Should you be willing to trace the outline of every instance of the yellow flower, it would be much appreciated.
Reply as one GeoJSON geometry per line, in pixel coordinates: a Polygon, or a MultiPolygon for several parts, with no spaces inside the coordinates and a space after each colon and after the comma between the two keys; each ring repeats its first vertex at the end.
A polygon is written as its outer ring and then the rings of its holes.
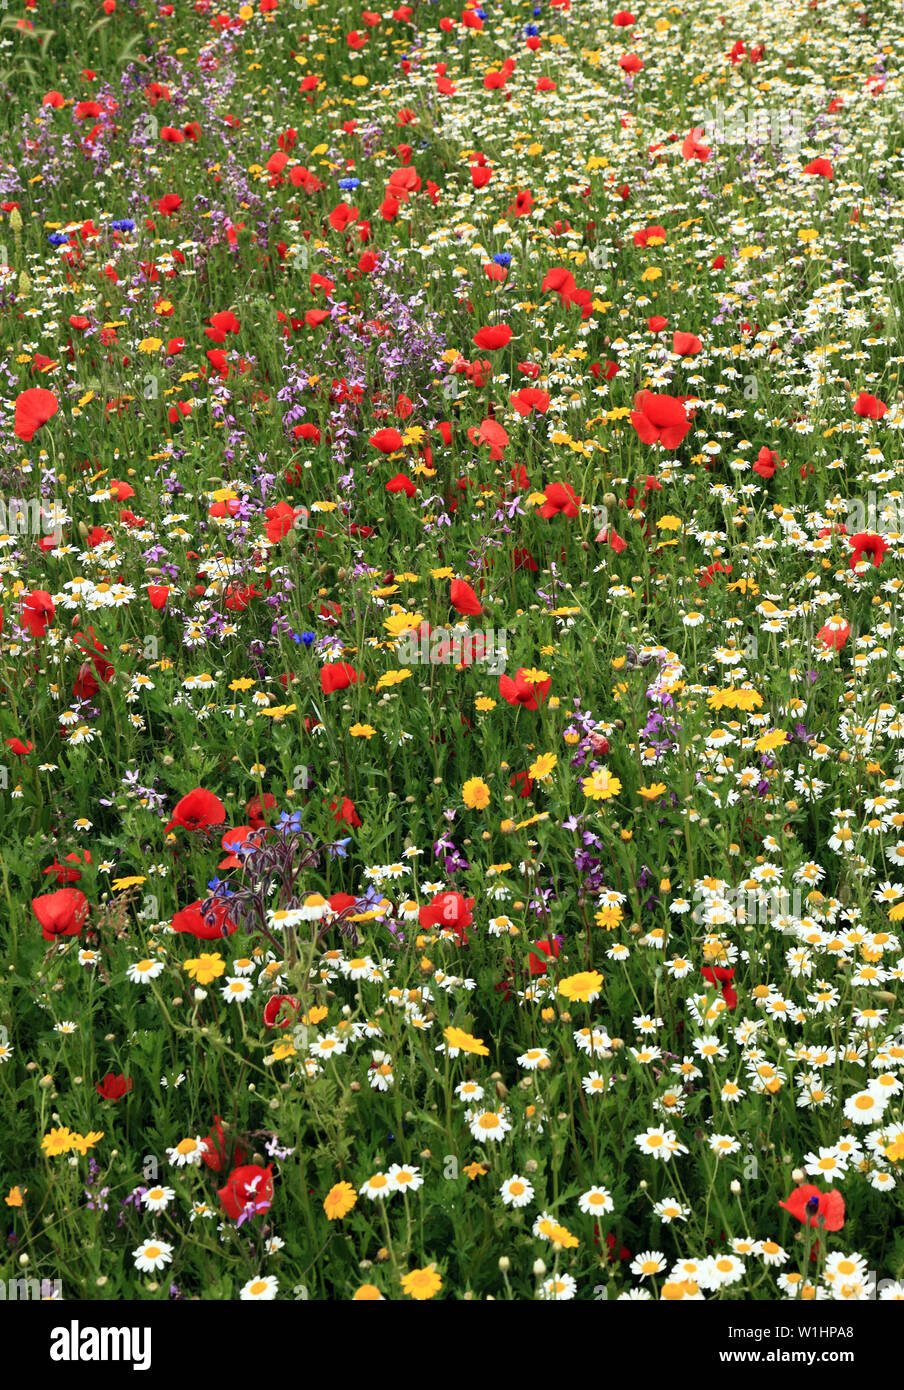
{"type": "Polygon", "coordinates": [[[369,739],[375,735],[376,731],[374,727],[368,724],[357,723],[348,730],[352,737],[362,737],[369,739]]]}
{"type": "Polygon", "coordinates": [[[208,985],[224,973],[226,966],[220,954],[216,953],[203,953],[197,958],[186,960],[183,967],[192,979],[200,985],[208,985]]]}
{"type": "Polygon", "coordinates": [[[683,524],[679,518],[673,515],[665,515],[656,522],[657,527],[664,530],[680,530],[683,524]]]}
{"type": "Polygon", "coordinates": [[[482,1040],[459,1028],[451,1026],[444,1029],[444,1037],[450,1048],[455,1048],[461,1051],[483,1056],[489,1056],[489,1049],[485,1047],[482,1040]]]}
{"type": "Polygon", "coordinates": [[[597,971],[578,972],[559,981],[558,992],[571,1001],[582,1002],[590,1002],[598,996],[604,981],[601,973],[597,971]]]}
{"type": "Polygon", "coordinates": [[[371,1284],[362,1284],[356,1291],[353,1296],[353,1301],[384,1301],[383,1296],[375,1285],[371,1284]]]}
{"type": "Polygon", "coordinates": [[[411,670],[406,668],[400,668],[385,672],[377,682],[377,689],[381,689],[390,688],[401,683],[412,675],[411,670]]]}
{"type": "Polygon", "coordinates": [[[402,1278],[402,1287],[405,1293],[419,1301],[429,1300],[439,1292],[443,1282],[433,1266],[428,1266],[422,1269],[413,1270],[402,1278]]]}
{"type": "Polygon", "coordinates": [[[552,772],[556,766],[558,761],[557,756],[553,753],[546,753],[539,756],[531,765],[528,772],[529,777],[538,780],[545,780],[552,772]]]}
{"type": "Polygon", "coordinates": [[[14,1186],[10,1191],[5,1200],[6,1205],[13,1207],[22,1207],[24,1200],[24,1195],[28,1189],[14,1186]]]}
{"type": "Polygon", "coordinates": [[[780,747],[787,742],[787,734],[782,730],[774,730],[758,738],[756,742],[755,747],[755,751],[762,753],[771,751],[780,747]]]}
{"type": "Polygon", "coordinates": [[[410,613],[400,610],[395,613],[390,617],[384,620],[383,626],[390,635],[395,638],[401,636],[404,632],[418,629],[424,620],[421,613],[410,613]]]}
{"type": "Polygon", "coordinates": [[[478,776],[467,780],[462,789],[462,797],[466,806],[472,809],[485,809],[490,800],[490,790],[486,783],[478,776]]]}
{"type": "Polygon", "coordinates": [[[323,1019],[327,1017],[329,1011],[327,1006],[315,1006],[308,1012],[303,1015],[301,1019],[301,1023],[306,1026],[317,1026],[323,1019]]]}
{"type": "Polygon", "coordinates": [[[546,671],[535,668],[525,668],[521,673],[524,681],[530,684],[536,685],[540,685],[550,679],[549,675],[546,671]]]}
{"type": "Polygon", "coordinates": [[[563,1226],[557,1223],[543,1223],[541,1230],[548,1224],[551,1228],[548,1233],[550,1240],[565,1248],[577,1248],[580,1244],[579,1240],[575,1237],[563,1226]]]}
{"type": "Polygon", "coordinates": [[[756,690],[729,688],[714,691],[707,702],[709,707],[714,710],[726,709],[740,709],[746,712],[750,712],[761,707],[763,703],[763,698],[756,690]]]}
{"type": "Polygon", "coordinates": [[[343,1218],[350,1212],[357,1202],[357,1194],[352,1184],[343,1180],[332,1187],[323,1202],[323,1206],[327,1217],[330,1221],[343,1218]]]}
{"type": "Polygon", "coordinates": [[[475,1161],[465,1167],[463,1171],[467,1174],[468,1178],[473,1181],[480,1176],[484,1175],[489,1171],[488,1165],[475,1161]]]}
{"type": "Polygon", "coordinates": [[[90,1131],[85,1137],[77,1133],[72,1135],[72,1147],[76,1149],[80,1154],[85,1155],[89,1149],[95,1146],[104,1136],[104,1132],[100,1132],[90,1131]]]}
{"type": "Polygon", "coordinates": [[[132,876],[113,880],[112,887],[115,892],[123,891],[132,886],[138,886],[146,882],[145,876],[132,876]]]}
{"type": "Polygon", "coordinates": [[[606,930],[612,930],[622,922],[623,918],[623,910],[619,905],[601,908],[595,916],[595,923],[606,930]]]}
{"type": "Polygon", "coordinates": [[[618,795],[622,789],[619,779],[612,777],[606,768],[596,769],[592,776],[583,779],[582,784],[584,795],[595,800],[606,800],[618,795]]]}
{"type": "Polygon", "coordinates": [[[162,339],[155,337],[149,337],[142,340],[138,345],[138,351],[145,353],[150,353],[157,352],[162,346],[162,339]]]}
{"type": "Polygon", "coordinates": [[[254,686],[256,682],[252,678],[238,678],[229,684],[229,690],[233,692],[243,692],[254,686]]]}
{"type": "Polygon", "coordinates": [[[487,697],[478,697],[475,701],[475,706],[478,711],[483,712],[487,712],[495,708],[497,702],[491,698],[487,697]]]}
{"type": "Polygon", "coordinates": [[[648,800],[653,800],[663,795],[667,789],[664,783],[657,782],[648,787],[643,787],[638,788],[638,795],[648,800]]]}
{"type": "Polygon", "coordinates": [[[277,706],[258,710],[258,714],[266,716],[278,721],[296,710],[296,705],[294,704],[277,706]]]}
{"type": "Polygon", "coordinates": [[[43,1137],[41,1145],[47,1157],[54,1156],[68,1152],[74,1145],[76,1137],[67,1127],[59,1127],[43,1137]]]}

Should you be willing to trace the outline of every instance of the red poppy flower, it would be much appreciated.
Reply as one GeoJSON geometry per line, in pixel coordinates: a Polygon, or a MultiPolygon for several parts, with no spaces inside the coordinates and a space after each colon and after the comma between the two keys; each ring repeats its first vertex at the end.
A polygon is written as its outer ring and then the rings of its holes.
{"type": "MultiPolygon", "coordinates": [[[[214,1119],[214,1126],[211,1132],[203,1142],[202,1159],[206,1166],[215,1172],[220,1172],[229,1166],[229,1150],[231,1146],[227,1142],[220,1116],[216,1115],[214,1119]]],[[[242,1164],[246,1155],[243,1147],[235,1145],[231,1160],[236,1164],[242,1164]]]]}
{"type": "Polygon", "coordinates": [[[473,915],[471,910],[475,904],[475,898],[466,899],[460,892],[445,891],[435,895],[430,904],[421,907],[419,911],[419,924],[424,927],[432,926],[451,929],[458,938],[459,944],[468,945],[468,939],[465,928],[473,922],[473,915]]]}
{"type": "Polygon", "coordinates": [[[810,162],[803,170],[803,174],[821,176],[829,180],[833,180],[833,169],[830,161],[822,157],[819,157],[810,162]]]}
{"type": "Polygon", "coordinates": [[[363,824],[357,813],[354,805],[350,798],[344,796],[340,801],[334,800],[330,802],[329,808],[334,820],[339,824],[345,824],[352,828],[358,828],[363,824]]]}
{"type": "Polygon", "coordinates": [[[781,461],[777,453],[763,446],[760,450],[756,461],[753,465],[753,471],[766,480],[772,479],[781,461]]]}
{"type": "Polygon", "coordinates": [[[451,581],[450,592],[450,600],[453,606],[460,614],[473,616],[480,615],[483,611],[482,605],[473,588],[465,581],[461,579],[455,579],[451,581]]]}
{"type": "Polygon", "coordinates": [[[268,1210],[272,1204],[273,1190],[272,1164],[264,1168],[254,1164],[234,1168],[223,1188],[219,1189],[218,1196],[225,1211],[232,1219],[238,1220],[246,1210],[250,1214],[268,1210]]]}
{"type": "Polygon", "coordinates": [[[61,936],[78,935],[87,914],[88,903],[84,893],[77,889],[68,887],[32,899],[32,907],[42,927],[43,940],[52,941],[61,936]]]}
{"type": "Polygon", "coordinates": [[[23,599],[22,623],[29,631],[33,637],[39,637],[43,635],[49,622],[53,620],[55,613],[55,608],[49,592],[42,590],[33,590],[23,599]]]}
{"type": "Polygon", "coordinates": [[[779,1206],[786,1210],[802,1223],[828,1231],[836,1231],[843,1228],[845,1219],[845,1204],[842,1196],[835,1188],[822,1192],[811,1184],[804,1184],[794,1189],[787,1201],[779,1202],[779,1206]]]}
{"type": "Polygon", "coordinates": [[[648,318],[648,328],[650,332],[655,333],[661,332],[667,325],[668,319],[660,315],[656,315],[648,318]]]}
{"type": "Polygon", "coordinates": [[[169,586],[153,585],[148,585],[147,589],[150,603],[154,609],[159,610],[165,607],[170,591],[169,586]]]}
{"type": "Polygon", "coordinates": [[[177,912],[173,917],[170,925],[175,932],[190,934],[200,940],[218,940],[237,931],[237,925],[228,915],[228,909],[225,900],[216,897],[208,913],[202,913],[201,909],[204,900],[199,899],[177,912]]]}
{"type": "Polygon", "coordinates": [[[839,627],[826,624],[821,627],[816,635],[827,647],[840,651],[844,646],[850,635],[851,629],[847,621],[843,619],[843,624],[839,627]]]}
{"type": "Polygon", "coordinates": [[[213,794],[199,786],[180,799],[173,811],[173,817],[166,827],[167,832],[177,825],[190,830],[205,830],[214,825],[222,824],[226,818],[225,805],[213,794]]]}
{"type": "Polygon", "coordinates": [[[287,995],[274,995],[268,1001],[263,1012],[263,1022],[268,1029],[275,1027],[286,1028],[293,1022],[301,1006],[300,1002],[295,996],[287,995]]]}
{"type": "Polygon", "coordinates": [[[115,1074],[111,1072],[105,1075],[102,1082],[96,1084],[96,1091],[104,1099],[112,1101],[118,1101],[131,1091],[133,1087],[133,1082],[123,1074],[115,1074]]]}
{"type": "Polygon", "coordinates": [[[254,842],[255,831],[251,825],[241,825],[225,831],[221,839],[221,846],[227,852],[225,858],[218,863],[218,869],[231,868],[241,868],[243,863],[236,851],[250,839],[254,842]]]}
{"type": "Polygon", "coordinates": [[[704,978],[711,983],[718,983],[721,987],[724,1000],[729,1010],[735,1010],[738,1001],[737,995],[731,984],[735,970],[721,967],[705,967],[700,971],[704,978]]]}
{"type": "Polygon", "coordinates": [[[654,225],[634,232],[633,239],[635,245],[641,247],[646,247],[652,237],[665,243],[666,239],[666,233],[664,228],[659,225],[654,225]]]}
{"type": "Polygon", "coordinates": [[[34,747],[31,741],[24,741],[17,737],[5,739],[6,744],[16,756],[24,756],[30,753],[34,747]]]}
{"type": "Polygon", "coordinates": [[[529,416],[532,410],[540,414],[544,414],[549,410],[550,398],[548,393],[538,388],[526,387],[510,396],[510,403],[517,413],[523,416],[529,416]]]}
{"type": "Polygon", "coordinates": [[[83,850],[81,854],[74,852],[67,855],[65,863],[61,863],[56,860],[43,871],[44,876],[54,875],[56,883],[64,885],[80,881],[81,877],[80,869],[73,866],[91,863],[91,856],[89,850],[83,850]]]}
{"type": "Polygon", "coordinates": [[[182,198],[175,194],[167,194],[158,200],[156,206],[161,215],[168,217],[174,215],[182,205],[182,198]]]}
{"type": "Polygon", "coordinates": [[[683,402],[676,397],[643,390],[635,395],[634,408],[631,413],[631,422],[643,443],[648,444],[659,442],[667,450],[677,449],[690,429],[690,425],[683,402]]]}
{"type": "Polygon", "coordinates": [[[496,421],[490,417],[486,417],[482,422],[479,428],[469,427],[467,432],[470,440],[477,448],[485,444],[490,447],[490,461],[498,461],[502,459],[504,450],[510,441],[507,431],[496,421]]]}
{"type": "Polygon", "coordinates": [[[618,555],[627,548],[627,541],[623,538],[611,527],[604,527],[595,538],[596,542],[609,545],[618,555]]]}
{"type": "Polygon", "coordinates": [[[882,536],[872,533],[857,533],[850,537],[852,552],[849,561],[850,568],[854,569],[864,558],[868,558],[874,566],[879,566],[885,554],[889,549],[889,545],[882,536]]]}
{"type": "Polygon", "coordinates": [[[547,520],[552,518],[560,513],[569,518],[576,517],[579,513],[580,497],[576,496],[570,484],[556,483],[549,484],[544,492],[545,502],[539,509],[539,515],[547,520]]]}
{"type": "Polygon", "coordinates": [[[58,401],[53,392],[44,388],[34,387],[24,391],[16,398],[15,407],[14,432],[18,438],[25,442],[31,442],[37,430],[58,412],[58,401]]]}
{"type": "Polygon", "coordinates": [[[702,162],[707,161],[711,153],[711,149],[699,142],[704,130],[701,126],[692,129],[685,138],[682,147],[682,155],[685,160],[691,160],[696,159],[702,162]]]}
{"type": "Polygon", "coordinates": [[[887,405],[875,396],[866,392],[860,392],[853,406],[853,412],[860,417],[879,420],[886,414],[888,409],[887,405]]]}
{"type": "Polygon", "coordinates": [[[472,340],[477,347],[483,350],[496,350],[505,347],[509,342],[512,336],[512,330],[506,325],[501,324],[484,327],[474,334],[472,340]]]}
{"type": "Polygon", "coordinates": [[[253,830],[258,831],[266,827],[268,814],[278,806],[277,798],[271,793],[265,792],[262,797],[257,795],[251,798],[246,805],[246,815],[253,830]]]}
{"type": "Polygon", "coordinates": [[[396,428],[386,428],[378,431],[369,438],[368,442],[383,454],[390,454],[404,448],[402,436],[396,428]]]}
{"type": "Polygon", "coordinates": [[[621,69],[626,73],[633,74],[643,69],[644,64],[637,54],[628,54],[621,57],[618,64],[621,69]]]}
{"type": "Polygon", "coordinates": [[[703,344],[697,336],[689,333],[676,331],[673,335],[673,352],[682,356],[689,356],[697,354],[702,350],[703,344]]]}
{"type": "Polygon", "coordinates": [[[398,473],[386,483],[385,488],[386,492],[395,493],[404,492],[409,499],[416,495],[417,487],[413,480],[403,473],[398,473]]]}
{"type": "Polygon", "coordinates": [[[707,587],[714,582],[714,578],[717,573],[731,573],[732,569],[731,565],[724,566],[718,560],[715,563],[705,567],[698,581],[699,587],[707,587]]]}
{"type": "Polygon", "coordinates": [[[529,710],[536,710],[547,697],[551,684],[550,678],[538,683],[529,682],[524,677],[524,668],[519,668],[514,679],[504,674],[499,677],[499,693],[506,702],[512,705],[520,705],[529,710]]]}
{"type": "Polygon", "coordinates": [[[531,975],[546,974],[550,960],[558,957],[560,950],[560,940],[554,937],[534,943],[534,948],[529,955],[529,969],[531,975]]]}
{"type": "Polygon", "coordinates": [[[348,662],[326,663],[320,670],[320,681],[322,693],[327,694],[347,688],[351,685],[356,684],[364,677],[348,662]]]}
{"type": "Polygon", "coordinates": [[[267,508],[265,512],[266,520],[265,532],[271,543],[276,544],[293,529],[297,518],[304,514],[305,508],[292,508],[288,503],[281,501],[274,507],[267,508]]]}
{"type": "Polygon", "coordinates": [[[534,784],[534,779],[532,779],[527,771],[523,771],[513,775],[510,779],[509,785],[521,799],[529,797],[532,791],[534,784]]]}

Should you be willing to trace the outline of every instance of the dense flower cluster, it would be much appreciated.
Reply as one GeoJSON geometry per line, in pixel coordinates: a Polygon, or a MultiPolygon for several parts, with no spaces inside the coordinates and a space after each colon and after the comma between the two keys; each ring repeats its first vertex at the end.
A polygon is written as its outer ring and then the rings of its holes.
{"type": "Polygon", "coordinates": [[[150,1297],[166,1277],[173,1298],[431,1298],[841,1300],[904,1296],[900,1240],[904,1138],[904,723],[897,563],[904,553],[900,323],[904,277],[903,13],[895,7],[701,0],[691,13],[660,0],[628,13],[594,0],[487,0],[371,11],[287,0],[139,7],[106,1],[85,36],[59,15],[36,46],[31,3],[7,27],[9,104],[0,166],[2,385],[0,393],[0,792],[4,839],[0,1021],[8,1262],[53,1281],[63,1260],[80,1296],[150,1297]]]}

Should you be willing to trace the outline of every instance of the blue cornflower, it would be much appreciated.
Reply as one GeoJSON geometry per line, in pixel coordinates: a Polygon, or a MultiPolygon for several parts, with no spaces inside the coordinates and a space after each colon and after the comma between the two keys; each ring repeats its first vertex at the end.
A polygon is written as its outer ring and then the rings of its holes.
{"type": "Polygon", "coordinates": [[[506,252],[500,252],[494,254],[492,259],[494,263],[503,267],[508,267],[511,263],[511,254],[506,252]]]}
{"type": "Polygon", "coordinates": [[[130,232],[134,230],[136,225],[133,219],[128,218],[124,219],[117,219],[112,221],[112,226],[113,230],[118,231],[130,232]]]}
{"type": "Polygon", "coordinates": [[[340,190],[347,191],[353,190],[360,186],[361,180],[357,178],[343,178],[338,181],[338,186],[340,190]]]}
{"type": "Polygon", "coordinates": [[[66,233],[58,232],[53,232],[48,235],[47,239],[50,244],[56,247],[69,243],[69,238],[66,233]]]}
{"type": "MultiPolygon", "coordinates": [[[[530,24],[525,27],[525,35],[529,37],[537,36],[539,32],[538,28],[535,24],[530,24]]],[[[535,9],[534,14],[539,13],[535,9]]]]}
{"type": "Polygon", "coordinates": [[[306,631],[301,634],[301,639],[305,646],[308,647],[316,640],[316,634],[311,631],[306,631]]]}

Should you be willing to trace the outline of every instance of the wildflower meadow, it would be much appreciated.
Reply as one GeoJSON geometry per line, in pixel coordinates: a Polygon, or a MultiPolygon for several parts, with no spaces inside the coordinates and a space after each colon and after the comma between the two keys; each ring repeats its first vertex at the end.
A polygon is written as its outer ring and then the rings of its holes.
{"type": "Polygon", "coordinates": [[[54,1301],[683,1301],[818,1303],[904,1299],[904,637],[898,627],[904,541],[904,12],[898,0],[642,0],[631,12],[597,0],[425,0],[375,12],[346,0],[3,0],[0,28],[0,1186],[0,1294],[54,1301]]]}

